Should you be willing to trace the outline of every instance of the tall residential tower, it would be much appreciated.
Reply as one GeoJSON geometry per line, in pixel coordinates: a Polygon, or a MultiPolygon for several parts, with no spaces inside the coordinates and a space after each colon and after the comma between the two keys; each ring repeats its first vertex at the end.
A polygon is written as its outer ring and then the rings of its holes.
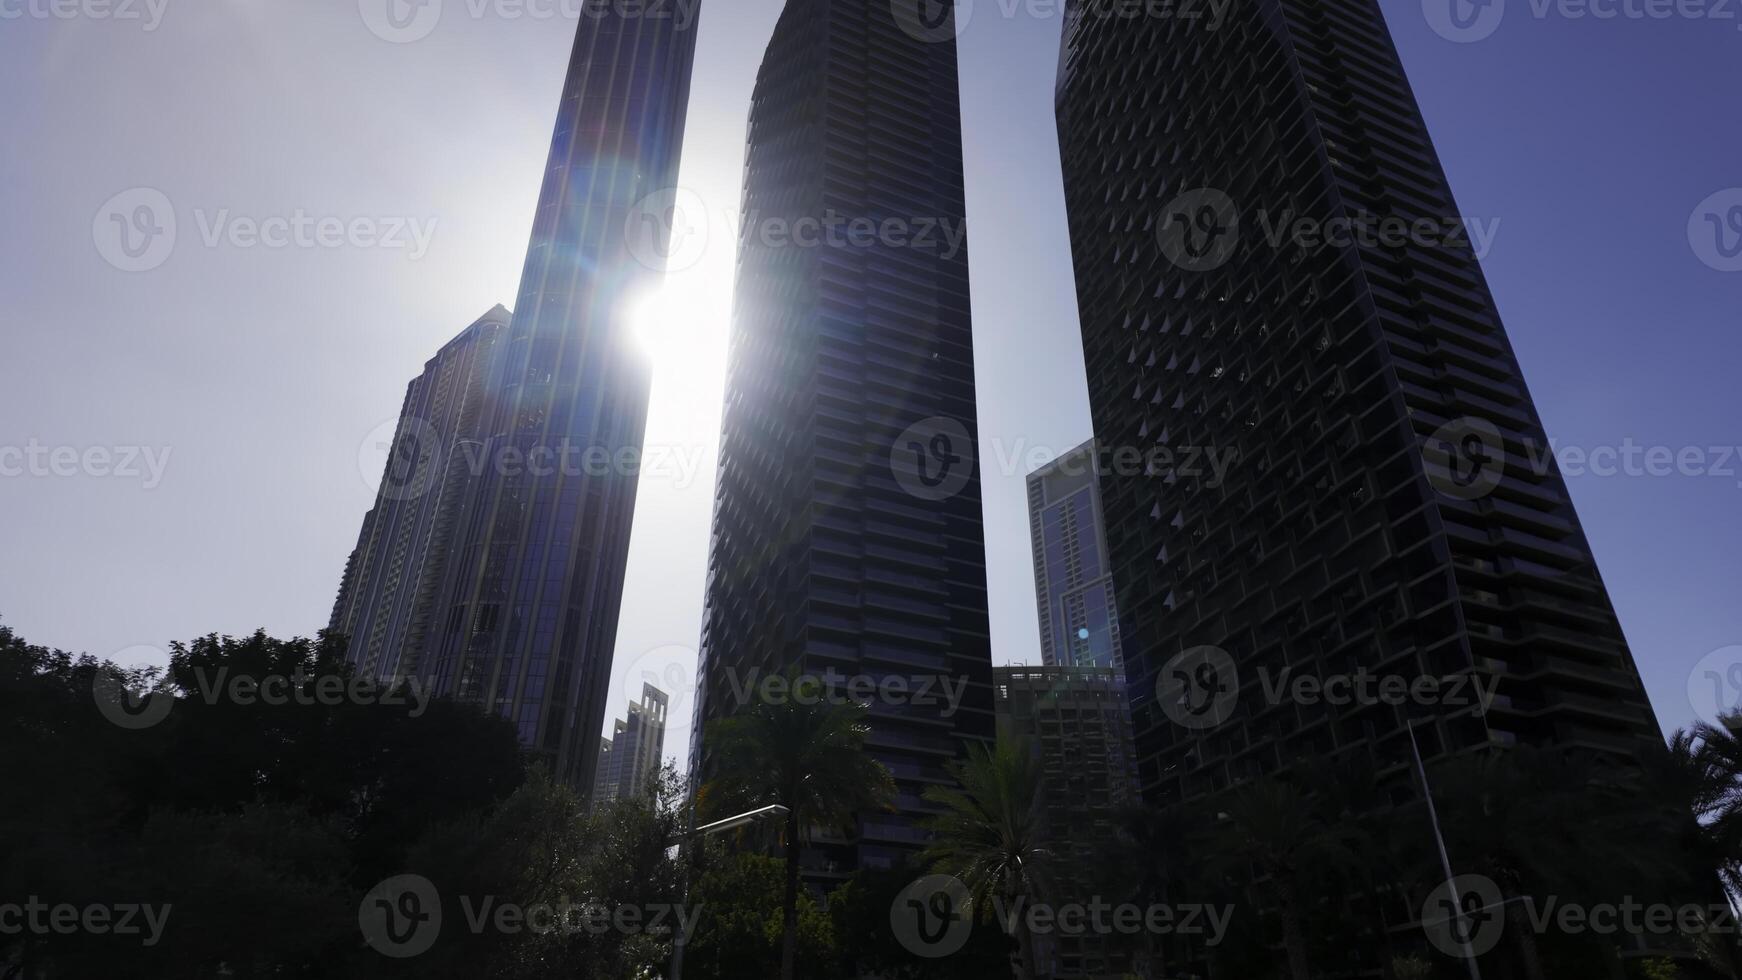
{"type": "Polygon", "coordinates": [[[1121,672],[1123,667],[1116,603],[1108,558],[1099,489],[1100,458],[1092,439],[1028,475],[1027,481],[1031,542],[1034,566],[1043,665],[1094,666],[1121,672]]]}
{"type": "Polygon", "coordinates": [[[1404,720],[1415,714],[1425,755],[1482,745],[1545,744],[1583,748],[1623,763],[1660,738],[1643,687],[1562,479],[1545,453],[1546,437],[1467,233],[1375,0],[1240,0],[1217,21],[1115,15],[1106,0],[1072,0],[1067,16],[1057,88],[1057,117],[1093,421],[1100,446],[1168,451],[1153,473],[1112,473],[1101,480],[1143,791],[1152,804],[1188,799],[1308,757],[1349,749],[1369,754],[1378,771],[1400,772],[1411,755],[1404,720]],[[1499,684],[1487,714],[1466,707],[1266,702],[1259,676],[1291,668],[1297,674],[1477,675],[1499,684]],[[1173,694],[1216,701],[1220,724],[1178,723],[1156,693],[1180,673],[1212,686],[1173,694]],[[1237,685],[1186,664],[1214,647],[1237,668],[1237,685]],[[1234,460],[1222,480],[1187,462],[1212,450],[1234,460]]]}
{"type": "Polygon", "coordinates": [[[893,772],[900,794],[895,813],[863,813],[852,839],[824,841],[807,873],[814,881],[862,867],[891,867],[922,844],[923,790],[949,781],[944,765],[962,755],[965,739],[989,739],[994,731],[980,486],[973,460],[977,429],[955,45],[945,23],[941,41],[885,4],[855,0],[787,0],[758,75],[750,114],[743,212],[751,218],[741,241],[704,627],[692,773],[709,770],[705,723],[742,709],[745,682],[796,665],[813,674],[948,682],[961,697],[878,698],[872,706],[870,748],[893,772]]]}
{"type": "Polygon", "coordinates": [[[499,304],[443,346],[408,386],[373,509],[366,513],[356,548],[350,557],[328,629],[350,638],[348,658],[363,675],[380,678],[417,677],[424,644],[442,599],[441,593],[469,485],[474,478],[466,447],[476,445],[486,407],[487,377],[493,352],[511,317],[499,304]]]}

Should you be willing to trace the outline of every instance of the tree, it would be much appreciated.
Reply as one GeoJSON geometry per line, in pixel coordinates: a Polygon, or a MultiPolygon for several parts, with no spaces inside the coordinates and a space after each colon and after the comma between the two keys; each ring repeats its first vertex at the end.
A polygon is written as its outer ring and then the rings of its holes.
{"type": "Polygon", "coordinates": [[[469,706],[436,700],[397,699],[353,680],[335,638],[278,640],[261,633],[242,639],[212,636],[173,647],[169,672],[134,670],[29,644],[0,626],[0,758],[6,759],[6,807],[0,807],[0,902],[34,897],[46,905],[171,907],[164,930],[153,944],[92,933],[0,937],[0,960],[30,974],[135,977],[371,976],[381,957],[359,963],[358,904],[367,888],[403,866],[408,845],[429,826],[492,807],[522,780],[523,758],[511,723],[469,706]],[[121,718],[110,693],[154,689],[168,713],[121,718]]]}
{"type": "Polygon", "coordinates": [[[978,912],[983,922],[991,918],[994,903],[1001,903],[1018,945],[1018,980],[1028,980],[1035,975],[1034,941],[1020,913],[1021,901],[1042,895],[1052,883],[1052,856],[1043,845],[1036,807],[1040,786],[1040,768],[1028,742],[1016,739],[1001,739],[995,748],[971,742],[965,763],[953,763],[948,767],[960,788],[932,787],[923,797],[943,810],[928,824],[934,838],[920,856],[935,872],[955,876],[967,887],[971,912],[978,912]]]}
{"type": "Polygon", "coordinates": [[[1208,836],[1212,864],[1228,882],[1245,883],[1261,897],[1255,906],[1277,910],[1289,975],[1294,980],[1310,980],[1305,920],[1316,893],[1315,886],[1355,861],[1345,826],[1326,819],[1323,807],[1297,786],[1278,776],[1253,780],[1210,802],[1217,808],[1208,836]]]}
{"type": "MultiPolygon", "coordinates": [[[[689,896],[693,907],[706,912],[702,924],[686,951],[685,976],[702,980],[765,980],[779,969],[784,940],[783,896],[785,869],[783,860],[759,854],[727,851],[717,840],[708,846],[689,896]]],[[[835,921],[807,894],[798,895],[796,970],[808,980],[824,980],[841,975],[835,921]]]]}
{"type": "MultiPolygon", "coordinates": [[[[1614,827],[1604,828],[1607,813],[1616,812],[1596,798],[1594,773],[1577,757],[1561,752],[1522,746],[1504,751],[1484,751],[1445,760],[1435,767],[1431,782],[1452,861],[1459,872],[1481,874],[1495,882],[1505,899],[1552,894],[1589,896],[1602,890],[1606,877],[1617,875],[1624,848],[1604,848],[1604,862],[1591,862],[1588,840],[1615,840],[1614,827]],[[1582,827],[1584,834],[1567,833],[1571,826],[1582,827]]],[[[1544,980],[1542,959],[1525,902],[1506,903],[1506,933],[1528,980],[1544,980]]]]}
{"type": "MultiPolygon", "coordinates": [[[[682,893],[675,864],[666,853],[679,823],[682,784],[669,767],[662,770],[651,796],[614,800],[592,813],[572,789],[535,765],[523,786],[496,807],[433,828],[413,847],[403,870],[428,878],[441,898],[444,927],[434,948],[400,966],[407,976],[537,978],[561,976],[613,980],[657,974],[669,960],[679,916],[663,914],[658,932],[646,928],[657,910],[680,907],[682,893]],[[510,929],[496,928],[505,909],[510,929]]],[[[395,968],[383,960],[382,971],[395,968]]]]}
{"type": "Polygon", "coordinates": [[[1701,869],[1714,869],[1730,892],[1742,894],[1742,713],[1723,716],[1717,724],[1702,721],[1674,733],[1663,752],[1648,757],[1646,799],[1658,804],[1657,819],[1674,825],[1675,838],[1701,869]]]}
{"type": "Polygon", "coordinates": [[[785,695],[761,698],[736,715],[711,722],[705,737],[718,763],[714,778],[703,790],[701,801],[712,818],[778,803],[788,809],[782,834],[785,860],[781,973],[782,980],[793,979],[798,940],[798,906],[803,835],[814,827],[848,827],[861,811],[890,807],[896,792],[889,770],[869,756],[864,745],[870,730],[864,721],[868,709],[863,705],[840,701],[814,676],[801,675],[795,667],[787,672],[785,695]]]}

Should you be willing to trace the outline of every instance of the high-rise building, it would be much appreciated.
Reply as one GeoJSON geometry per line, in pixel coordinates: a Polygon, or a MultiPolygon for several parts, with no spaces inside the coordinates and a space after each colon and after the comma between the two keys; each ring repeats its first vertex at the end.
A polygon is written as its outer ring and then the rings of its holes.
{"type": "Polygon", "coordinates": [[[1031,473],[1026,480],[1043,664],[1049,665],[1085,665],[1121,670],[1123,665],[1116,603],[1108,559],[1097,475],[1100,466],[1093,439],[1031,473]]]}
{"type": "Polygon", "coordinates": [[[1401,772],[1410,752],[1404,716],[1417,714],[1424,754],[1515,742],[1578,747],[1624,762],[1660,737],[1641,682],[1562,479],[1543,448],[1548,443],[1468,235],[1375,1],[1252,0],[1227,7],[1220,21],[1116,16],[1104,0],[1073,0],[1066,17],[1056,107],[1094,431],[1103,450],[1129,448],[1163,464],[1151,471],[1108,473],[1101,480],[1143,793],[1153,805],[1194,797],[1288,765],[1295,758],[1359,747],[1381,771],[1401,772]],[[1321,676],[1366,671],[1410,678],[1473,675],[1499,684],[1490,707],[1267,701],[1259,675],[1288,668],[1321,676]],[[1235,670],[1182,672],[1213,686],[1184,694],[1218,700],[1216,724],[1177,724],[1156,694],[1170,660],[1205,656],[1216,648],[1235,670]]]}
{"type": "Polygon", "coordinates": [[[742,212],[753,217],[741,240],[721,442],[691,770],[705,776],[709,767],[706,724],[742,708],[746,681],[796,665],[805,672],[929,685],[924,695],[873,699],[869,748],[891,770],[900,791],[895,813],[863,813],[850,839],[825,838],[805,856],[813,883],[863,867],[893,867],[923,844],[924,789],[950,782],[945,764],[962,756],[966,739],[990,739],[994,729],[980,486],[974,460],[977,426],[956,58],[953,37],[938,40],[885,4],[851,0],[788,0],[754,84],[742,212]]]}
{"type": "Polygon", "coordinates": [[[455,548],[416,669],[436,692],[485,706],[514,722],[524,743],[548,759],[561,779],[590,792],[606,698],[638,478],[637,459],[643,440],[651,366],[632,338],[626,315],[658,281],[670,243],[670,205],[677,177],[697,28],[692,5],[685,16],[653,16],[640,5],[599,5],[581,18],[562,94],[512,323],[499,340],[492,361],[475,468],[456,531],[455,548]]]}
{"type": "Polygon", "coordinates": [[[350,638],[349,659],[366,677],[389,678],[416,676],[431,622],[439,616],[440,595],[472,473],[467,448],[476,445],[486,402],[486,378],[495,346],[511,318],[499,304],[443,346],[408,387],[373,508],[365,516],[357,545],[350,557],[328,629],[350,638]]]}
{"type": "Polygon", "coordinates": [[[667,711],[669,700],[664,692],[650,684],[644,684],[642,698],[629,703],[625,717],[615,721],[612,738],[601,740],[592,801],[595,807],[615,799],[628,799],[641,796],[649,791],[662,762],[667,711]]]}
{"type": "MultiPolygon", "coordinates": [[[[1025,743],[1036,756],[1042,775],[1036,814],[1041,844],[1053,857],[1058,879],[1050,883],[1052,901],[1063,904],[1084,904],[1109,892],[1106,882],[1093,877],[1108,870],[1106,857],[1116,838],[1120,819],[1137,801],[1137,779],[1124,681],[1113,668],[1098,666],[1050,665],[1045,667],[1001,666],[993,671],[999,739],[1025,743]]],[[[1037,975],[1056,977],[1121,977],[1135,974],[1134,961],[1142,959],[1144,948],[1116,937],[1088,931],[1035,935],[1037,975]]]]}

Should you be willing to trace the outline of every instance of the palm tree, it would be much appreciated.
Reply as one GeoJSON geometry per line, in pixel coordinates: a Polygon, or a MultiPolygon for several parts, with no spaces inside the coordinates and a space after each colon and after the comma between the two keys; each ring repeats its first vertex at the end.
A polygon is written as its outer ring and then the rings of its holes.
{"type": "Polygon", "coordinates": [[[1266,777],[1241,785],[1218,801],[1217,821],[1209,836],[1212,857],[1227,878],[1268,888],[1268,900],[1258,904],[1275,908],[1280,918],[1289,974],[1292,980],[1309,980],[1305,916],[1315,897],[1315,885],[1323,882],[1334,869],[1347,867],[1354,861],[1341,827],[1324,819],[1322,806],[1301,789],[1279,777],[1266,777]]]}
{"type": "MultiPolygon", "coordinates": [[[[1630,840],[1658,843],[1656,863],[1673,886],[1698,892],[1711,890],[1711,875],[1716,874],[1719,894],[1736,894],[1742,885],[1742,714],[1723,715],[1717,724],[1698,722],[1690,729],[1676,730],[1663,751],[1646,755],[1643,787],[1632,810],[1637,822],[1630,840]]],[[[1700,932],[1693,940],[1703,959],[1725,976],[1742,976],[1742,959],[1733,941],[1712,932],[1700,932]]]]}
{"type": "Polygon", "coordinates": [[[951,875],[961,881],[968,891],[970,908],[987,917],[995,900],[1003,900],[1018,945],[1017,980],[1029,980],[1036,974],[1032,937],[1018,912],[1020,900],[1044,893],[1051,880],[1052,855],[1043,847],[1036,806],[1042,774],[1029,744],[1021,739],[1000,740],[995,749],[979,743],[970,744],[966,762],[948,766],[960,788],[932,787],[923,798],[943,809],[928,825],[935,837],[920,857],[934,872],[951,875]]]}
{"type": "MultiPolygon", "coordinates": [[[[1575,756],[1523,746],[1503,751],[1485,751],[1446,760],[1437,767],[1432,783],[1452,859],[1459,870],[1480,873],[1496,883],[1507,900],[1551,892],[1586,893],[1604,886],[1600,876],[1619,873],[1620,851],[1606,853],[1606,862],[1591,862],[1586,835],[1567,834],[1566,827],[1607,823],[1611,809],[1595,799],[1596,775],[1575,756]]],[[[1512,942],[1527,980],[1543,980],[1544,974],[1529,913],[1521,901],[1507,901],[1505,934],[1512,942]]],[[[1596,829],[1596,839],[1612,839],[1613,830],[1596,829]]]]}
{"type": "Polygon", "coordinates": [[[1674,815],[1681,820],[1680,835],[1685,847],[1708,867],[1715,868],[1731,893],[1742,891],[1742,713],[1720,717],[1718,724],[1699,721],[1692,728],[1675,732],[1664,753],[1651,760],[1649,796],[1677,808],[1674,815]]]}
{"type": "Polygon", "coordinates": [[[799,674],[796,668],[787,671],[788,693],[782,697],[764,697],[736,715],[710,723],[705,738],[715,760],[714,778],[700,794],[706,808],[717,816],[773,804],[787,807],[784,830],[785,878],[781,978],[789,980],[794,976],[798,931],[797,914],[803,834],[813,827],[849,827],[860,811],[890,808],[896,792],[891,773],[865,751],[869,727],[863,722],[868,710],[864,705],[841,702],[827,695],[819,678],[799,674]]]}
{"type": "MultiPolygon", "coordinates": [[[[1122,810],[1117,817],[1118,831],[1095,858],[1093,870],[1099,876],[1099,884],[1107,893],[1139,903],[1177,904],[1189,897],[1209,898],[1212,883],[1204,881],[1207,836],[1199,808],[1176,805],[1154,808],[1135,803],[1122,810]]],[[[1162,965],[1177,953],[1188,959],[1190,950],[1176,937],[1168,940],[1136,941],[1141,954],[1158,956],[1162,965]]]]}

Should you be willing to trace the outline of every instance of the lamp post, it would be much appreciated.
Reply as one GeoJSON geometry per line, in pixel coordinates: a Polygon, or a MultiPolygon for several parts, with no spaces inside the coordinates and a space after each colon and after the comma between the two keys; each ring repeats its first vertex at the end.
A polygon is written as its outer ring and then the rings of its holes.
{"type": "MultiPolygon", "coordinates": [[[[743,827],[770,819],[784,819],[789,812],[789,808],[780,804],[772,804],[676,834],[668,840],[667,845],[680,848],[679,859],[682,885],[680,903],[687,904],[688,871],[681,849],[684,842],[743,827]]],[[[674,937],[674,949],[672,959],[670,980],[681,980],[685,947],[689,936],[674,937]]],[[[694,806],[692,797],[692,820],[694,806]]]]}
{"type": "MultiPolygon", "coordinates": [[[[1457,899],[1454,886],[1455,876],[1452,869],[1424,764],[1415,735],[1413,719],[1406,719],[1406,726],[1410,739],[1416,770],[1421,782],[1428,813],[1447,885],[1449,895],[1456,904],[1457,909],[1456,918],[1462,922],[1468,914],[1457,899]]],[[[1481,980],[1481,974],[1474,953],[1466,939],[1460,939],[1471,980],[1481,980]]],[[[1467,927],[1460,929],[1461,934],[1466,937],[1470,934],[1467,927]]]]}

